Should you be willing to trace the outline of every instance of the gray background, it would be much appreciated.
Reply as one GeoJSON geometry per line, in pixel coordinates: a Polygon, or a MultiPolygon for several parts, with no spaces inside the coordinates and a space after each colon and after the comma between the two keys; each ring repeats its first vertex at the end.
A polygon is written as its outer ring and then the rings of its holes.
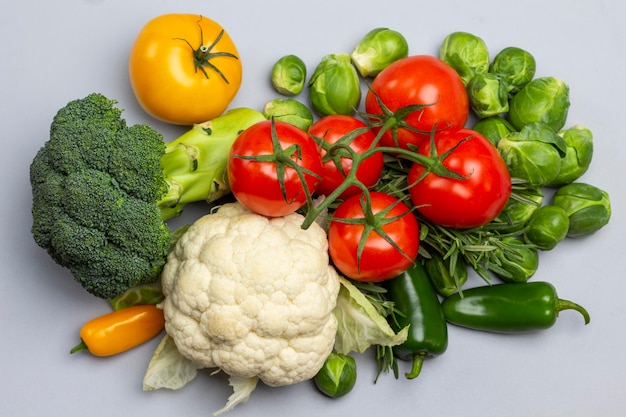
{"type": "MultiPolygon", "coordinates": [[[[534,279],[553,282],[562,297],[582,303],[589,311],[593,321],[586,327],[577,313],[563,312],[554,328],[545,332],[522,336],[501,336],[451,328],[449,350],[441,357],[427,362],[418,380],[408,381],[383,374],[375,385],[376,364],[370,353],[358,357],[359,376],[355,391],[340,400],[327,400],[308,383],[276,389],[259,386],[248,404],[238,407],[231,416],[345,415],[486,416],[617,416],[626,407],[624,336],[626,284],[624,277],[624,218],[623,169],[626,158],[624,132],[625,3],[613,0],[527,1],[326,1],[301,3],[270,0],[256,2],[133,0],[21,0],[0,5],[0,38],[3,44],[0,61],[0,111],[3,149],[0,153],[2,171],[0,317],[1,416],[63,415],[68,416],[206,416],[223,406],[230,391],[225,378],[202,375],[181,391],[142,393],[141,379],[157,340],[124,354],[102,360],[86,354],[69,355],[83,321],[108,311],[107,304],[88,295],[31,240],[28,166],[37,149],[47,140],[49,125],[56,110],[71,100],[96,91],[118,100],[129,123],[150,123],[171,140],[184,130],[156,122],[140,110],[130,90],[126,70],[127,54],[136,34],[148,19],[166,12],[201,13],[221,23],[236,41],[244,64],[244,80],[239,94],[232,105],[259,108],[274,95],[268,82],[271,65],[283,54],[295,53],[306,61],[311,71],[323,54],[350,51],[363,34],[375,27],[386,26],[401,31],[409,41],[411,54],[436,54],[442,38],[452,31],[463,30],[482,36],[493,53],[512,44],[533,52],[538,64],[537,75],[561,76],[571,87],[571,106],[568,125],[582,123],[595,134],[595,161],[583,179],[610,192],[614,215],[608,227],[588,238],[566,242],[541,257],[541,266],[534,279]]],[[[191,208],[187,216],[197,216],[201,209],[191,208]]],[[[469,284],[481,284],[474,276],[469,284]]]]}

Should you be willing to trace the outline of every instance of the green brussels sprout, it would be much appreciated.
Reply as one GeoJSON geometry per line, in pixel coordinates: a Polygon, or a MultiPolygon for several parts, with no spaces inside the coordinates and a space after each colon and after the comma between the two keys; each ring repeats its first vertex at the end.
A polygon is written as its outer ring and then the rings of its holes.
{"type": "Polygon", "coordinates": [[[489,226],[496,229],[502,233],[509,233],[520,232],[526,225],[536,210],[542,205],[544,197],[541,187],[529,187],[522,190],[516,190],[515,194],[517,198],[510,198],[506,205],[500,214],[493,220],[489,226]]]}
{"type": "Polygon", "coordinates": [[[269,120],[273,118],[293,125],[305,131],[307,131],[312,124],[314,120],[312,112],[306,105],[295,99],[291,98],[277,98],[267,102],[264,106],[263,111],[265,118],[269,120]]]}
{"type": "Polygon", "coordinates": [[[471,129],[481,134],[489,140],[496,147],[500,139],[515,131],[512,125],[505,119],[499,116],[491,116],[478,120],[471,129]]]}
{"type": "Polygon", "coordinates": [[[424,267],[431,282],[436,292],[441,296],[446,297],[461,290],[462,285],[468,280],[468,272],[467,265],[462,259],[457,259],[453,266],[450,257],[444,259],[440,254],[435,252],[431,254],[431,258],[425,260],[424,267]]]}
{"type": "Polygon", "coordinates": [[[548,126],[542,123],[535,122],[524,126],[520,132],[513,132],[500,140],[497,147],[509,169],[511,176],[525,180],[532,186],[545,186],[555,179],[560,170],[561,158],[565,153],[565,143],[563,138],[557,134],[548,126]]]}
{"type": "Polygon", "coordinates": [[[548,76],[534,79],[527,84],[512,97],[509,104],[509,110],[508,117],[510,122],[517,130],[521,130],[524,125],[535,122],[541,122],[546,124],[556,132],[563,128],[565,124],[570,104],[569,97],[569,86],[563,81],[554,77],[548,76]]]}
{"type": "Polygon", "coordinates": [[[609,195],[608,193],[592,185],[580,182],[575,182],[563,186],[557,190],[552,199],[552,204],[562,208],[567,214],[569,218],[569,227],[567,236],[572,237],[576,237],[588,235],[595,232],[605,226],[609,222],[611,214],[611,207],[609,195]]]}
{"type": "Polygon", "coordinates": [[[351,63],[351,58],[347,53],[327,54],[318,65],[311,77],[308,85],[310,89],[309,95],[312,106],[315,111],[322,116],[326,116],[335,114],[352,115],[358,107],[361,99],[361,89],[359,76],[355,68],[351,63]]]}
{"type": "Polygon", "coordinates": [[[331,352],[325,361],[322,367],[313,379],[318,390],[327,396],[333,398],[337,398],[346,395],[353,389],[357,377],[356,362],[352,356],[331,352]]]}
{"type": "Polygon", "coordinates": [[[507,86],[508,92],[515,93],[531,81],[535,75],[536,67],[536,62],[534,56],[527,51],[517,47],[507,47],[500,51],[494,58],[490,68],[490,72],[500,77],[507,86]]]}
{"type": "Polygon", "coordinates": [[[472,34],[465,32],[453,32],[445,37],[440,48],[439,54],[440,58],[454,69],[459,75],[466,86],[475,75],[488,73],[490,61],[488,48],[482,39],[472,34]]]}
{"type": "Polygon", "coordinates": [[[271,76],[272,85],[278,93],[288,96],[294,96],[299,94],[303,89],[306,79],[306,66],[302,59],[294,55],[287,55],[280,58],[274,65],[272,69],[271,76]]]}
{"type": "Polygon", "coordinates": [[[489,73],[475,75],[470,80],[466,86],[470,106],[478,118],[484,118],[494,116],[508,112],[509,108],[508,92],[506,84],[501,82],[499,76],[489,73]]]}
{"type": "Polygon", "coordinates": [[[375,76],[392,63],[408,56],[408,44],[404,36],[399,32],[386,28],[375,28],[366,34],[358,43],[351,54],[351,59],[358,71],[362,77],[375,76]]]}
{"type": "Polygon", "coordinates": [[[501,245],[507,247],[507,251],[499,248],[494,251],[496,262],[488,267],[497,274],[502,281],[509,282],[525,282],[529,280],[538,269],[539,261],[539,255],[537,249],[523,242],[520,238],[513,236],[506,236],[501,238],[501,245]]]}
{"type": "Polygon", "coordinates": [[[582,176],[587,170],[590,165],[593,154],[593,136],[590,130],[579,124],[568,129],[559,132],[559,135],[563,137],[566,145],[566,151],[565,155],[561,160],[561,164],[560,171],[556,178],[548,185],[553,186],[561,186],[573,182],[582,176]]]}
{"type": "Polygon", "coordinates": [[[529,221],[524,237],[526,241],[535,245],[538,249],[546,251],[552,249],[567,236],[569,225],[569,218],[565,210],[558,206],[552,205],[546,205],[537,209],[529,221]]]}

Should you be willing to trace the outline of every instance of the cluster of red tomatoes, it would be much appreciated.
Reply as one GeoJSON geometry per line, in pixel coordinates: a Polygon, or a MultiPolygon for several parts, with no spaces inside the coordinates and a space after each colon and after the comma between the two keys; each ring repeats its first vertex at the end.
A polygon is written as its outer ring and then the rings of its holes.
{"type": "Polygon", "coordinates": [[[309,213],[319,214],[319,207],[331,208],[332,214],[328,229],[329,252],[333,263],[341,273],[355,280],[381,281],[395,277],[410,267],[418,256],[419,234],[418,214],[434,223],[450,228],[469,228],[481,226],[493,220],[504,207],[511,194],[511,179],[506,165],[494,146],[480,134],[464,127],[469,117],[468,97],[461,79],[453,69],[436,57],[419,55],[402,59],[383,70],[372,82],[365,99],[365,111],[362,119],[351,115],[330,115],[317,120],[306,132],[282,121],[270,120],[259,123],[242,132],[231,149],[227,170],[230,187],[237,200],[252,211],[269,217],[283,216],[303,208],[309,213]],[[384,184],[391,177],[402,180],[392,194],[384,184]],[[324,196],[325,200],[316,208],[312,204],[314,196],[324,196]]]}

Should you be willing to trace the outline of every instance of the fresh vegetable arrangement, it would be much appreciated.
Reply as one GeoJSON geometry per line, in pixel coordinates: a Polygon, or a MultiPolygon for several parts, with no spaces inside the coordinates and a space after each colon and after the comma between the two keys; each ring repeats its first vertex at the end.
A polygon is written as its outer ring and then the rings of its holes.
{"type": "Polygon", "coordinates": [[[406,37],[390,28],[373,28],[348,52],[326,54],[308,75],[306,62],[287,50],[267,72],[278,97],[270,98],[263,109],[228,108],[240,87],[245,63],[226,29],[203,15],[170,14],[154,18],[139,32],[129,56],[129,78],[138,103],[155,119],[189,126],[189,131],[169,142],[148,125],[127,126],[115,101],[97,93],[67,103],[52,120],[50,137],[31,162],[33,238],[93,296],[110,301],[113,312],[87,322],[80,331],[81,343],[71,351],[87,350],[98,357],[118,354],[163,333],[143,378],[143,390],[182,389],[204,369],[226,373],[234,393],[216,415],[247,401],[259,381],[272,387],[311,381],[326,397],[339,398],[351,392],[358,374],[352,354],[373,351],[380,375],[391,371],[397,379],[401,364],[407,363],[406,379],[416,378],[427,360],[447,352],[449,324],[485,331],[515,333],[549,329],[562,310],[574,309],[589,323],[591,318],[584,306],[559,298],[551,283],[532,280],[542,255],[565,239],[589,235],[608,224],[611,214],[610,196],[599,187],[580,181],[593,159],[593,133],[581,123],[568,127],[569,86],[556,76],[535,77],[536,61],[530,52],[511,46],[492,56],[485,41],[473,34],[455,31],[442,40],[438,56],[410,53],[406,37]],[[206,204],[206,215],[174,231],[167,223],[191,203],[206,204]],[[471,273],[483,280],[484,285],[467,286],[471,273]]]}

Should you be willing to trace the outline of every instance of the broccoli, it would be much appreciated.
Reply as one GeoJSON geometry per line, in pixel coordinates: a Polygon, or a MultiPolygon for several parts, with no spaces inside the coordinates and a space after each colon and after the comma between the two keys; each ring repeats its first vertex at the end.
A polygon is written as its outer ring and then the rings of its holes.
{"type": "Polygon", "coordinates": [[[164,143],[163,136],[147,125],[127,126],[115,101],[95,92],[82,99],[72,101],[58,111],[51,124],[49,139],[34,157],[30,167],[30,178],[33,196],[32,209],[33,224],[31,229],[35,242],[46,251],[56,263],[69,269],[76,280],[90,293],[101,298],[110,299],[135,286],[158,280],[174,235],[166,221],[181,214],[185,204],[198,201],[213,202],[229,192],[224,173],[229,149],[239,132],[264,118],[260,112],[244,108],[232,110],[213,120],[194,126],[174,141],[164,143]]]}

